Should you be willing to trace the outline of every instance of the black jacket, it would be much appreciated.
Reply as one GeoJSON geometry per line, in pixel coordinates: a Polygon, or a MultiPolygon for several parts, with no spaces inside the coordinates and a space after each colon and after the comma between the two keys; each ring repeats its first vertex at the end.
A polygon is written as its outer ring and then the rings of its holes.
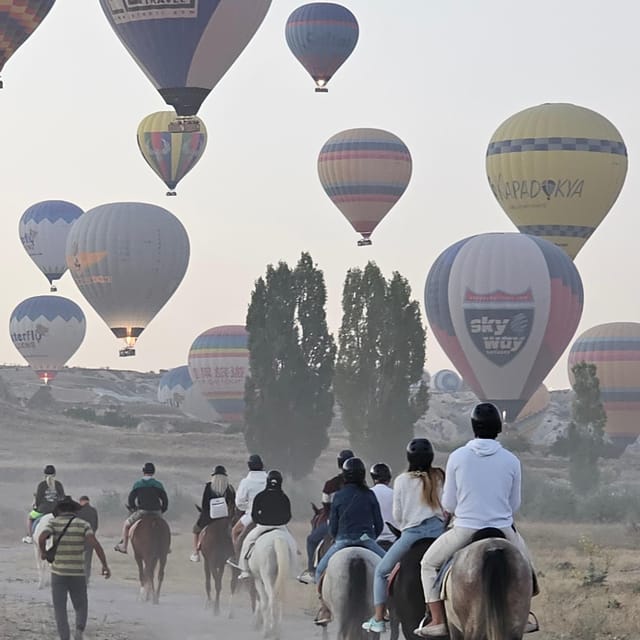
{"type": "Polygon", "coordinates": [[[281,489],[266,489],[256,495],[254,500],[251,514],[253,522],[257,524],[269,526],[279,526],[287,524],[292,518],[290,500],[281,489]]]}
{"type": "MultiPolygon", "coordinates": [[[[218,498],[223,497],[214,492],[211,486],[211,482],[207,482],[204,489],[202,497],[200,515],[198,519],[198,525],[202,528],[211,522],[210,513],[210,500],[213,498],[218,498]]],[[[228,485],[227,489],[224,495],[230,516],[234,513],[235,505],[235,491],[232,485],[228,485]]]]}
{"type": "Polygon", "coordinates": [[[98,514],[96,509],[90,504],[86,504],[76,513],[76,517],[77,517],[89,523],[94,533],[98,530],[98,514]]]}
{"type": "Polygon", "coordinates": [[[60,500],[65,496],[63,485],[59,481],[55,480],[55,490],[53,491],[48,488],[47,482],[43,480],[37,486],[34,503],[36,511],[44,514],[51,513],[59,500],[60,500]]]}
{"type": "Polygon", "coordinates": [[[162,484],[154,478],[149,478],[145,477],[135,483],[132,490],[129,495],[127,504],[130,510],[159,511],[163,513],[168,509],[168,498],[165,490],[162,484]]]}

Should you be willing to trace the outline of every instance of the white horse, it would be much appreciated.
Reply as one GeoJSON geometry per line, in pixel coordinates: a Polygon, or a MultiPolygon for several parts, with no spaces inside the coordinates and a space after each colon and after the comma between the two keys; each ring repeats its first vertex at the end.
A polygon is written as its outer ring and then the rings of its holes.
{"type": "MultiPolygon", "coordinates": [[[[373,580],[375,569],[380,560],[379,556],[366,548],[358,547],[349,547],[336,552],[329,561],[322,585],[322,598],[330,610],[337,625],[337,640],[364,640],[380,635],[366,632],[362,628],[361,624],[369,618],[374,608],[373,597],[373,580]]],[[[328,634],[326,625],[323,629],[323,638],[326,640],[328,634]]]]}
{"type": "Polygon", "coordinates": [[[249,560],[249,570],[254,579],[258,597],[258,605],[256,609],[256,623],[258,627],[262,625],[264,638],[279,639],[281,632],[282,610],[286,581],[291,574],[292,562],[287,533],[277,529],[264,533],[257,539],[249,560]]]}
{"type": "MultiPolygon", "coordinates": [[[[39,538],[44,529],[53,518],[53,514],[44,514],[38,521],[32,535],[36,566],[38,573],[38,588],[42,589],[49,585],[50,581],[50,566],[48,562],[40,558],[40,551],[38,543],[39,538]]],[[[46,548],[49,549],[54,542],[51,536],[47,539],[46,548]]]]}

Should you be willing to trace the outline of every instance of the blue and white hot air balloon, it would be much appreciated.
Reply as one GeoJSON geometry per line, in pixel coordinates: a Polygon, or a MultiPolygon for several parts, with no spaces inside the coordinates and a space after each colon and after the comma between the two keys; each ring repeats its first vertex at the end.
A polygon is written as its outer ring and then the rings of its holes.
{"type": "Polygon", "coordinates": [[[10,318],[10,334],[13,344],[45,384],[52,380],[81,345],[86,331],[86,322],[84,314],[76,303],[66,298],[58,296],[43,295],[29,298],[20,303],[13,311],[10,318]]]}
{"type": "Polygon", "coordinates": [[[459,375],[453,371],[446,368],[435,373],[432,379],[431,384],[433,390],[442,393],[454,393],[462,390],[462,381],[459,375]]]}
{"type": "Polygon", "coordinates": [[[160,379],[157,393],[158,401],[180,410],[184,414],[209,423],[220,422],[220,417],[200,391],[198,387],[194,385],[187,364],[169,370],[160,379]]]}
{"type": "Polygon", "coordinates": [[[72,225],[83,213],[83,209],[72,203],[61,200],[49,200],[34,204],[25,211],[19,220],[19,235],[25,250],[50,283],[52,293],[57,290],[53,282],[60,279],[67,269],[65,254],[66,240],[72,225]]]}
{"type": "Polygon", "coordinates": [[[99,0],[103,10],[117,36],[168,105],[173,106],[179,117],[195,116],[202,103],[246,47],[262,23],[271,5],[271,0],[164,0],[157,2],[134,0],[99,0]]]}
{"type": "Polygon", "coordinates": [[[355,49],[359,36],[359,26],[356,18],[348,9],[338,4],[326,2],[314,2],[300,7],[291,14],[286,23],[285,36],[288,45],[294,55],[316,83],[316,92],[328,92],[326,85],[355,49]]]}

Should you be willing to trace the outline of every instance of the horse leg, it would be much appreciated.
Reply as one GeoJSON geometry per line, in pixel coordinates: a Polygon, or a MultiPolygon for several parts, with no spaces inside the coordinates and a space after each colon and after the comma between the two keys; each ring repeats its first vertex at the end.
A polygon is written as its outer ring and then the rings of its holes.
{"type": "Polygon", "coordinates": [[[224,572],[224,565],[214,567],[214,575],[213,573],[214,580],[215,592],[214,611],[214,615],[219,615],[220,611],[220,599],[222,588],[222,583],[224,572]]]}
{"type": "MultiPolygon", "coordinates": [[[[153,603],[157,605],[159,602],[160,593],[162,584],[164,579],[165,569],[167,557],[163,554],[160,558],[158,562],[158,566],[157,587],[154,592],[154,598],[153,603]]],[[[152,574],[152,585],[153,583],[153,572],[152,574]]]]}
{"type": "Polygon", "coordinates": [[[146,592],[146,584],[145,571],[142,557],[135,553],[135,559],[138,567],[139,575],[140,589],[139,593],[138,600],[143,601],[145,600],[146,592]]]}
{"type": "Polygon", "coordinates": [[[206,597],[205,608],[209,608],[211,605],[211,570],[208,557],[204,552],[203,555],[203,566],[205,578],[205,587],[206,597]]]}
{"type": "Polygon", "coordinates": [[[256,577],[254,583],[254,587],[256,595],[257,605],[254,609],[254,628],[257,630],[262,629],[266,631],[268,619],[268,612],[266,611],[268,599],[261,577],[256,577]]]}

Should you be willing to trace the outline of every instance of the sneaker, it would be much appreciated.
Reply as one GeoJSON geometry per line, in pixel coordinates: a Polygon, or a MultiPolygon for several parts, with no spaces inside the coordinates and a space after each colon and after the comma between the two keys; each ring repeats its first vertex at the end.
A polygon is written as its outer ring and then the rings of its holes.
{"type": "Polygon", "coordinates": [[[311,571],[307,570],[305,570],[301,575],[297,576],[297,580],[302,583],[307,584],[314,584],[315,582],[315,576],[311,571]]]}
{"type": "Polygon", "coordinates": [[[190,561],[196,563],[200,562],[200,557],[199,553],[195,552],[193,553],[192,553],[190,557],[190,561]]]}
{"type": "Polygon", "coordinates": [[[230,558],[226,560],[226,564],[238,570],[242,571],[241,567],[238,564],[234,559],[230,558]]]}
{"type": "Polygon", "coordinates": [[[251,578],[253,576],[247,571],[241,571],[241,572],[238,577],[238,580],[246,580],[251,578]]]}
{"type": "Polygon", "coordinates": [[[380,621],[376,620],[374,616],[367,621],[362,624],[362,629],[368,632],[375,633],[382,633],[386,632],[386,626],[384,620],[380,621]]]}
{"type": "Polygon", "coordinates": [[[325,626],[332,621],[332,615],[327,606],[322,604],[319,609],[314,620],[314,624],[321,626],[325,626]]]}
{"type": "Polygon", "coordinates": [[[33,538],[30,536],[26,536],[22,538],[22,542],[26,544],[33,544],[33,538]]]}
{"type": "Polygon", "coordinates": [[[114,550],[121,553],[126,554],[127,554],[127,550],[124,546],[124,542],[120,542],[114,546],[114,550]]]}
{"type": "Polygon", "coordinates": [[[414,634],[420,637],[425,638],[448,637],[448,631],[447,626],[444,622],[440,624],[421,626],[414,630],[414,634]]]}

